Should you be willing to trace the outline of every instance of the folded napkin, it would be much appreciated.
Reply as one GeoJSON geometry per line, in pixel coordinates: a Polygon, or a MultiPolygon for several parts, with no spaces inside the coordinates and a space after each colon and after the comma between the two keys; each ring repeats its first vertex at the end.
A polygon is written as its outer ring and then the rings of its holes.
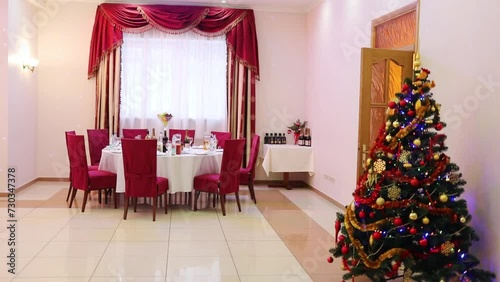
{"type": "Polygon", "coordinates": [[[201,145],[197,146],[192,146],[193,149],[203,149],[203,146],[201,145]]]}

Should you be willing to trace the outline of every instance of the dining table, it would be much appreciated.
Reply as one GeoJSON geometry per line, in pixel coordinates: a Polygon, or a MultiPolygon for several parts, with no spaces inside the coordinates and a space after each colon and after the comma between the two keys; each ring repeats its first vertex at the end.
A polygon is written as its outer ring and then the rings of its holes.
{"type": "MultiPolygon", "coordinates": [[[[210,173],[220,173],[223,151],[221,148],[214,151],[205,150],[200,146],[193,146],[192,148],[183,150],[181,154],[173,155],[170,153],[157,152],[157,176],[168,178],[169,184],[168,194],[172,195],[177,194],[191,193],[193,190],[193,180],[195,176],[210,173]]],[[[108,146],[102,150],[102,154],[99,166],[99,170],[109,171],[117,174],[116,193],[125,193],[125,181],[122,150],[120,146],[112,147],[108,146]]]]}

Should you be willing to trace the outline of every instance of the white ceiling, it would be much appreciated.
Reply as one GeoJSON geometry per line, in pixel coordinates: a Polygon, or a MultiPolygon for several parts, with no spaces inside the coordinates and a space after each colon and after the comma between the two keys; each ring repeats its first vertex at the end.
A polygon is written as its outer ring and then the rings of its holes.
{"type": "Polygon", "coordinates": [[[189,0],[185,1],[181,0],[62,0],[69,2],[105,3],[123,3],[146,4],[160,4],[183,5],[201,5],[240,8],[250,8],[256,10],[290,12],[296,12],[303,13],[308,11],[322,0],[226,0],[225,4],[220,1],[222,0],[189,0]]]}

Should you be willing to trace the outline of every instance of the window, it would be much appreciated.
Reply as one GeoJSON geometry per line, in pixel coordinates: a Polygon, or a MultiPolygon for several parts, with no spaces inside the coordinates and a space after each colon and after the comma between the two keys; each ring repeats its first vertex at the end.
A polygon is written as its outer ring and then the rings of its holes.
{"type": "Polygon", "coordinates": [[[227,97],[226,92],[227,50],[225,36],[213,37],[204,37],[191,32],[180,34],[169,34],[154,29],[147,32],[138,34],[124,33],[124,43],[122,47],[122,59],[120,121],[120,128],[150,128],[163,129],[161,122],[156,118],[157,113],[169,112],[174,116],[170,123],[168,128],[187,128],[196,130],[196,138],[201,138],[204,133],[212,130],[225,131],[227,122],[227,97]]]}

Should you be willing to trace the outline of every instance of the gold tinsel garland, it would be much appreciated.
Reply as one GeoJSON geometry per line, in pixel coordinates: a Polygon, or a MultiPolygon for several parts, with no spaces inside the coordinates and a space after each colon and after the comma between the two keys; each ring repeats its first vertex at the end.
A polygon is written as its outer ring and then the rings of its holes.
{"type": "Polygon", "coordinates": [[[353,216],[353,211],[348,209],[346,213],[346,216],[344,221],[345,227],[348,233],[352,243],[358,252],[359,256],[365,265],[370,268],[375,269],[379,268],[384,260],[391,258],[397,255],[401,255],[409,252],[408,250],[401,248],[394,248],[382,254],[375,260],[371,260],[365,252],[362,245],[354,236],[354,229],[351,223],[351,218],[355,216],[353,216]]]}
{"type": "Polygon", "coordinates": [[[430,108],[430,103],[428,103],[428,99],[426,98],[427,105],[420,107],[417,111],[416,117],[412,120],[408,126],[401,130],[392,138],[390,143],[388,147],[392,149],[396,148],[398,144],[400,139],[404,138],[406,136],[412,131],[414,130],[418,123],[420,123],[422,119],[425,114],[430,108]]]}

